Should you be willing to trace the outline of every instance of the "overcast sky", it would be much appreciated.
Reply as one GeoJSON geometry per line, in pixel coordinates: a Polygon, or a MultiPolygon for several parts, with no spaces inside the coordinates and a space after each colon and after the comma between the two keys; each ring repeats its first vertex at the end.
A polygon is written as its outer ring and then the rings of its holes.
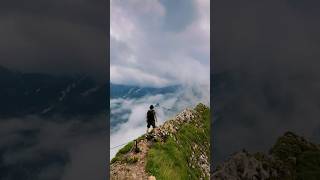
{"type": "Polygon", "coordinates": [[[119,84],[127,84],[143,86],[150,86],[159,87],[174,84],[209,84],[210,64],[210,0],[178,0],[174,1],[170,0],[111,0],[110,44],[111,48],[110,73],[111,82],[119,84]]]}
{"type": "Polygon", "coordinates": [[[0,55],[1,53],[0,65],[12,69],[24,72],[38,72],[62,75],[63,74],[85,73],[95,78],[106,80],[107,72],[107,27],[106,5],[107,1],[95,0],[83,0],[79,1],[69,0],[37,0],[23,1],[19,0],[17,1],[6,1],[0,5],[0,20],[1,24],[0,33],[0,55]]]}
{"type": "Polygon", "coordinates": [[[225,1],[215,1],[213,12],[214,39],[213,43],[214,63],[214,72],[223,74],[213,76],[213,93],[214,103],[219,116],[213,127],[215,145],[214,149],[215,159],[226,159],[231,154],[244,148],[252,152],[259,151],[267,151],[284,132],[289,130],[301,135],[318,143],[320,142],[320,115],[319,106],[320,98],[319,94],[320,90],[320,50],[320,26],[319,22],[320,16],[320,2],[315,0],[301,1],[289,0],[249,1],[227,0],[225,1]]]}

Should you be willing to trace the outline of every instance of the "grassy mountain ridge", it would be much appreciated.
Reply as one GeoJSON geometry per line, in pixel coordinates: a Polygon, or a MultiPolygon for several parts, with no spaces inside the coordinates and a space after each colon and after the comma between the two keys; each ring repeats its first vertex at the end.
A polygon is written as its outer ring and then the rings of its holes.
{"type": "Polygon", "coordinates": [[[158,128],[155,129],[153,136],[146,136],[144,135],[137,139],[138,143],[139,152],[134,152],[135,147],[135,143],[133,142],[128,143],[125,147],[120,150],[111,162],[111,179],[124,179],[137,178],[146,179],[150,176],[153,176],[157,179],[209,179],[209,171],[210,167],[209,163],[210,145],[210,109],[203,104],[199,104],[193,109],[186,109],[172,119],[167,121],[158,128]]]}

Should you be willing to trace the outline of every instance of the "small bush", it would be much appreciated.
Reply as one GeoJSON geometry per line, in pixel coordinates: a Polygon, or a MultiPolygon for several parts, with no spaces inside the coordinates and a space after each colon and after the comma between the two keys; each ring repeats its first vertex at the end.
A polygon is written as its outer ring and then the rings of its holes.
{"type": "Polygon", "coordinates": [[[117,156],[125,154],[129,152],[132,148],[134,144],[134,142],[131,142],[129,143],[121,149],[120,149],[116,155],[117,156]]]}
{"type": "Polygon", "coordinates": [[[126,158],[126,162],[130,164],[134,164],[134,163],[138,162],[138,158],[133,156],[134,157],[128,157],[126,158]]]}

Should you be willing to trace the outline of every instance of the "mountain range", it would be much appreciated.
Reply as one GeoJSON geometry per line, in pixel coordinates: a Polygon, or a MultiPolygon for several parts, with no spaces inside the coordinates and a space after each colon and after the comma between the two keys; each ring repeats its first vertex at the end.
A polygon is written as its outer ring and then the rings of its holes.
{"type": "Polygon", "coordinates": [[[68,116],[91,115],[106,111],[107,109],[106,102],[107,92],[106,84],[98,83],[89,77],[84,75],[72,76],[59,76],[37,73],[23,73],[12,71],[6,68],[0,67],[0,82],[1,86],[0,91],[0,115],[2,118],[9,117],[17,117],[27,115],[32,115],[49,116],[58,114],[64,116],[68,116]]]}
{"type": "Polygon", "coordinates": [[[161,94],[172,93],[176,92],[182,86],[176,85],[163,87],[159,88],[151,87],[144,87],[125,85],[115,84],[111,83],[110,86],[110,98],[138,98],[149,95],[161,94]]]}

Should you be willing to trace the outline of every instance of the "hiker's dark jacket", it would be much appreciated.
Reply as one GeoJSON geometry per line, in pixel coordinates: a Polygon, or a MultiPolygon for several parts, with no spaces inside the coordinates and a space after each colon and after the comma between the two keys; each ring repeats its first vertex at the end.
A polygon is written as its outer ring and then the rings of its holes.
{"type": "Polygon", "coordinates": [[[155,128],[155,117],[156,119],[155,115],[156,116],[155,110],[151,109],[153,110],[148,110],[147,115],[147,125],[148,129],[152,124],[153,128],[155,128]]]}

